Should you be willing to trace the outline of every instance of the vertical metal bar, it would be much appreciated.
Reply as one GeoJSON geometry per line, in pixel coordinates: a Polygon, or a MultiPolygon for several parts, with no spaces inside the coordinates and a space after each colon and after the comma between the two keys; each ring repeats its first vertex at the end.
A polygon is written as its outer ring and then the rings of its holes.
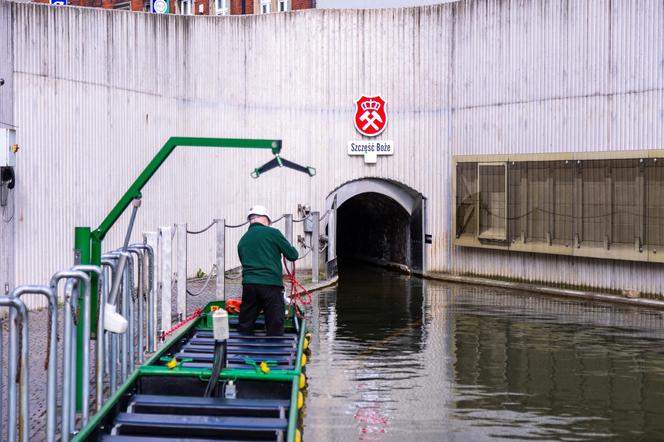
{"type": "Polygon", "coordinates": [[[639,162],[636,180],[636,223],[635,230],[636,234],[635,243],[635,251],[639,253],[643,252],[643,246],[645,242],[645,235],[646,231],[645,220],[646,193],[645,170],[646,165],[645,161],[642,157],[639,162]]]}
{"type": "Polygon", "coordinates": [[[216,300],[225,300],[225,226],[225,219],[215,219],[216,249],[216,266],[217,270],[216,281],[216,300]]]}
{"type": "Polygon", "coordinates": [[[186,317],[187,307],[187,252],[187,224],[176,224],[177,257],[176,255],[177,289],[176,310],[178,317],[178,321],[182,320],[186,317]]]}
{"type": "Polygon", "coordinates": [[[293,215],[291,214],[284,214],[283,217],[284,217],[285,231],[285,235],[284,235],[291,245],[293,244],[293,215]]]}
{"type": "Polygon", "coordinates": [[[156,275],[159,249],[159,236],[158,232],[145,232],[143,236],[145,245],[148,249],[148,253],[151,260],[149,271],[149,288],[147,320],[148,336],[148,348],[150,352],[156,351],[157,331],[157,305],[158,283],[158,279],[156,275]]]}
{"type": "Polygon", "coordinates": [[[63,388],[61,434],[61,440],[65,442],[69,441],[71,432],[70,421],[70,411],[71,406],[70,402],[72,398],[70,393],[71,389],[71,384],[72,360],[71,355],[74,354],[72,347],[72,313],[74,301],[73,288],[73,281],[68,281],[65,288],[64,297],[64,327],[63,360],[63,388]]]}
{"type": "Polygon", "coordinates": [[[311,214],[312,218],[313,226],[311,238],[312,246],[312,283],[319,283],[319,272],[320,264],[319,266],[320,254],[320,243],[319,239],[320,235],[319,233],[320,229],[320,213],[317,211],[313,211],[311,214]]]}
{"type": "Polygon", "coordinates": [[[122,316],[128,321],[127,331],[122,335],[121,340],[120,358],[121,362],[120,378],[120,382],[124,382],[126,380],[128,373],[128,368],[130,363],[129,358],[130,348],[129,338],[132,334],[132,323],[130,319],[130,311],[129,307],[131,302],[131,279],[130,275],[133,271],[133,259],[129,256],[124,271],[122,290],[122,316]]]}
{"type": "MultiPolygon", "coordinates": [[[[11,296],[0,298],[0,306],[10,307],[10,331],[9,380],[8,384],[9,394],[9,405],[8,436],[10,442],[16,442],[19,437],[22,442],[29,442],[29,405],[28,398],[29,376],[28,353],[28,313],[24,303],[18,297],[20,291],[32,286],[24,286],[15,289],[11,296]],[[21,368],[20,379],[16,380],[18,368],[18,337],[17,326],[20,327],[21,342],[20,361],[21,368]],[[20,388],[20,399],[17,403],[17,380],[20,388]],[[18,408],[18,402],[20,402],[20,412],[18,408]]],[[[46,287],[38,286],[47,289],[46,287]]]]}
{"type": "Polygon", "coordinates": [[[144,304],[146,289],[146,271],[147,273],[146,262],[147,254],[140,254],[141,257],[138,270],[139,279],[138,286],[138,363],[142,364],[144,360],[145,349],[144,342],[144,304]]]}
{"type": "Polygon", "coordinates": [[[10,309],[9,314],[9,321],[8,350],[9,354],[8,369],[8,419],[7,423],[8,431],[8,442],[16,442],[18,439],[18,391],[16,383],[18,368],[18,337],[16,325],[17,314],[14,309],[10,309]]]}
{"type": "Polygon", "coordinates": [[[104,328],[104,313],[113,273],[116,268],[115,260],[103,258],[101,262],[104,267],[105,273],[100,294],[98,323],[97,324],[97,352],[96,391],[96,411],[100,410],[103,404],[103,382],[105,369],[110,365],[110,361],[107,363],[105,359],[108,353],[107,348],[108,337],[104,328]]]}
{"type": "Polygon", "coordinates": [[[111,395],[115,393],[117,389],[117,367],[118,363],[117,358],[119,344],[118,343],[118,335],[115,333],[110,333],[110,376],[110,391],[111,395]]]}
{"type": "Polygon", "coordinates": [[[162,331],[166,331],[170,329],[172,325],[171,311],[172,285],[172,256],[171,252],[172,244],[172,234],[171,236],[172,227],[160,227],[161,259],[161,312],[162,310],[160,327],[162,331]]]}
{"type": "Polygon", "coordinates": [[[140,249],[132,246],[125,249],[137,258],[135,262],[132,257],[131,261],[132,265],[130,273],[130,291],[129,316],[131,320],[128,325],[128,332],[131,331],[129,337],[129,350],[130,372],[135,368],[136,358],[135,345],[136,341],[135,337],[134,328],[136,326],[135,311],[135,304],[134,299],[140,304],[142,293],[142,267],[143,255],[140,249]],[[138,284],[134,284],[134,261],[136,264],[136,272],[138,280],[138,284]],[[134,289],[135,285],[137,290],[137,296],[134,298],[134,289]]]}
{"type": "MultiPolygon", "coordinates": [[[[529,214],[528,193],[528,162],[524,162],[520,168],[520,214],[529,214]]],[[[525,244],[528,239],[529,235],[528,223],[533,218],[529,215],[521,217],[520,224],[521,227],[520,232],[521,242],[525,244]]]]}
{"type": "MultiPolygon", "coordinates": [[[[90,374],[90,351],[91,331],[92,327],[91,320],[91,298],[92,300],[90,279],[86,274],[86,279],[83,280],[84,285],[83,324],[83,344],[82,359],[81,363],[82,367],[82,389],[81,393],[82,415],[82,425],[85,426],[89,420],[90,374]]],[[[97,275],[98,279],[102,277],[102,273],[99,267],[91,265],[80,265],[72,267],[72,270],[77,271],[90,272],[97,275]]],[[[103,279],[100,281],[103,283],[103,279]]]]}
{"type": "MultiPolygon", "coordinates": [[[[91,247],[91,229],[88,227],[75,227],[75,260],[74,264],[81,264],[86,265],[91,263],[90,259],[91,247]]],[[[76,410],[80,412],[82,405],[81,397],[82,393],[83,366],[82,368],[83,336],[83,331],[81,327],[77,327],[77,354],[76,377],[76,410]]],[[[79,290],[79,306],[83,301],[83,292],[84,288],[80,285],[79,290]]]]}
{"type": "Polygon", "coordinates": [[[584,213],[583,208],[583,175],[582,162],[578,159],[575,164],[574,187],[574,194],[575,198],[574,203],[574,216],[575,218],[573,226],[574,232],[574,248],[580,248],[583,240],[583,229],[584,225],[583,217],[584,213]]]}

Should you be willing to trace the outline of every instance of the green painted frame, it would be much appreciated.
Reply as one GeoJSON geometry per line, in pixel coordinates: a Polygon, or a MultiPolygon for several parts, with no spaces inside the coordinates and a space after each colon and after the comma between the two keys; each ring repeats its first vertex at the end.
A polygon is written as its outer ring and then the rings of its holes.
{"type": "MultiPolygon", "coordinates": [[[[250,149],[270,149],[273,155],[277,155],[281,152],[282,140],[260,139],[223,138],[181,137],[170,137],[104,219],[96,230],[91,232],[89,227],[76,227],[74,246],[78,263],[101,266],[102,242],[108,232],[133,200],[141,197],[141,191],[166,160],[178,146],[187,147],[231,148],[250,149]]],[[[79,412],[82,406],[82,364],[83,334],[81,326],[77,330],[76,407],[79,412]]],[[[96,307],[97,303],[98,279],[95,273],[91,275],[91,292],[90,296],[91,310],[91,336],[95,338],[98,312],[96,307]]],[[[79,297],[79,306],[83,306],[83,295],[82,288],[79,297]]]]}

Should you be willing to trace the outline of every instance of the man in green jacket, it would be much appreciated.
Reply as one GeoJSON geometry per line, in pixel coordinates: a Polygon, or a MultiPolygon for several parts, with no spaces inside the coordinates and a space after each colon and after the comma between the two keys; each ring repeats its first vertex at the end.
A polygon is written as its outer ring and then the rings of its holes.
{"type": "Polygon", "coordinates": [[[283,284],[281,255],[285,256],[288,261],[295,261],[298,257],[298,252],[288,241],[279,230],[269,227],[271,220],[267,209],[259,204],[249,209],[248,218],[250,224],[248,230],[243,236],[238,244],[238,253],[242,267],[242,303],[239,315],[238,331],[242,334],[253,334],[256,319],[262,310],[264,312],[267,334],[273,336],[283,335],[284,329],[284,316],[285,308],[283,292],[283,284]]]}

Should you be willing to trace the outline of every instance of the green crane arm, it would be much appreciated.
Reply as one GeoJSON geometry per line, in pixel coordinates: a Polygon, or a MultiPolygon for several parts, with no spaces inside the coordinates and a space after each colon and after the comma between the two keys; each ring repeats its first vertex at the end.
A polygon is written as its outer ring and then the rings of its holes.
{"type": "Polygon", "coordinates": [[[140,197],[143,188],[174,150],[177,146],[192,147],[237,148],[271,149],[273,154],[278,155],[281,150],[281,140],[255,139],[213,138],[185,137],[170,137],[157,154],[150,162],[98,227],[92,234],[93,239],[101,241],[133,200],[140,197]]]}

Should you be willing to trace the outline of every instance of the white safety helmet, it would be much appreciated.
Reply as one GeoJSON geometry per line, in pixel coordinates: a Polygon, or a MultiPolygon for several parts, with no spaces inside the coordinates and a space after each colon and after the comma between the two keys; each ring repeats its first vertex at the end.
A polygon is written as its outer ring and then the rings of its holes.
{"type": "Polygon", "coordinates": [[[253,215],[263,216],[267,217],[270,222],[271,222],[271,218],[268,211],[264,206],[260,205],[253,205],[249,210],[247,217],[248,218],[253,215]]]}

